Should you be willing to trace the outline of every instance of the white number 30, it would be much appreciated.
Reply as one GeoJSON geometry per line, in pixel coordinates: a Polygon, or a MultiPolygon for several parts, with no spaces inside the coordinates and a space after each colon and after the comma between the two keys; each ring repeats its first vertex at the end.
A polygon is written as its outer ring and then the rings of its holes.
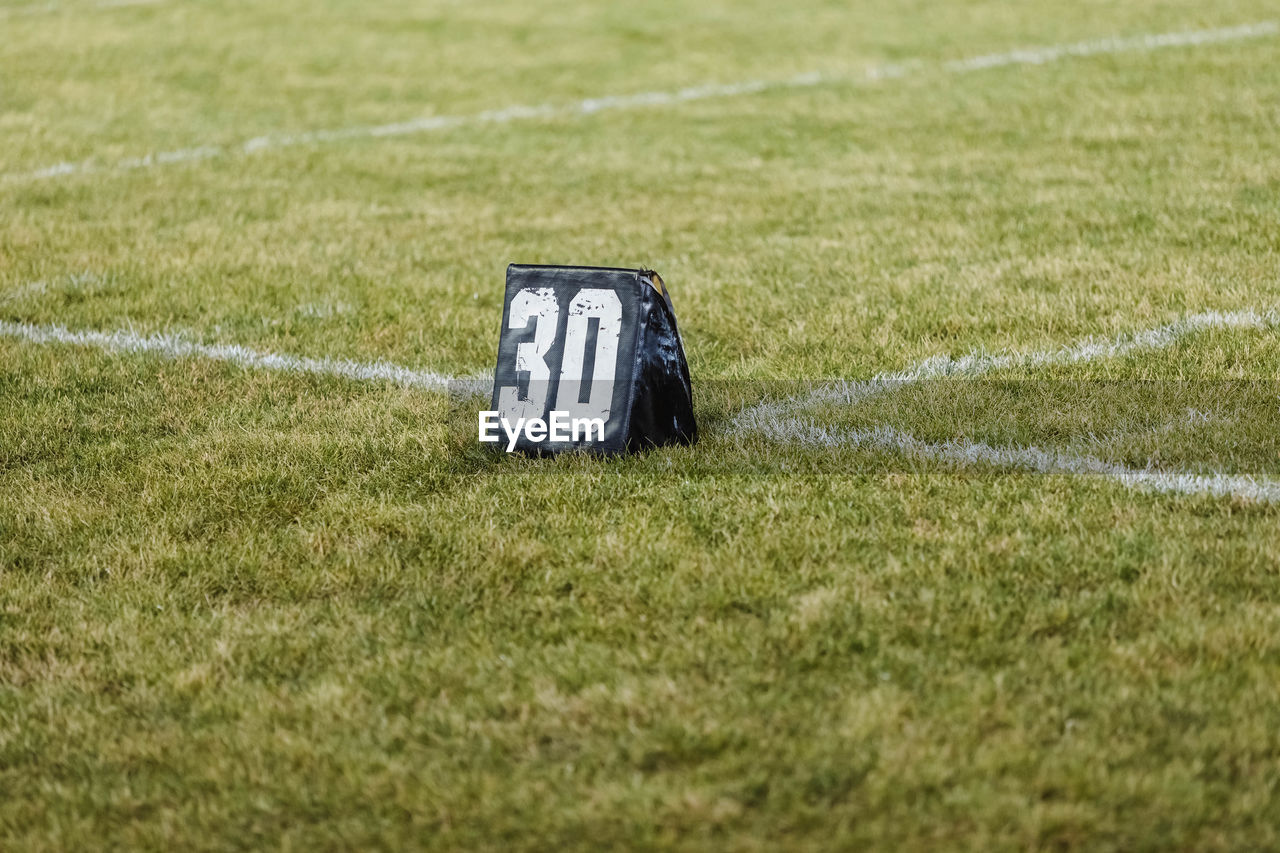
{"type": "MultiPolygon", "coordinates": [[[[622,322],[622,306],[616,292],[610,289],[583,288],[570,301],[555,404],[550,408],[568,412],[571,417],[609,419],[622,322]],[[593,317],[598,323],[590,377],[586,376],[590,321],[593,317]]],[[[546,358],[553,346],[559,317],[557,300],[552,288],[529,288],[520,291],[512,298],[508,326],[512,330],[525,329],[531,319],[536,323],[533,340],[517,344],[515,370],[529,372],[528,398],[520,399],[517,387],[505,386],[500,389],[498,405],[507,417],[541,418],[548,407],[546,398],[551,373],[546,358]]]]}

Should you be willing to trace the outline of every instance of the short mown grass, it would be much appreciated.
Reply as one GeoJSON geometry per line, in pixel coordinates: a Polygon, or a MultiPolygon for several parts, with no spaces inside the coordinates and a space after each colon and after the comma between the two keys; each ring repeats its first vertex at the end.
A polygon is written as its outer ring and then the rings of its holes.
{"type": "MultiPolygon", "coordinates": [[[[1155,326],[1201,310],[1273,309],[1280,300],[1280,70],[1278,37],[949,75],[940,62],[1012,47],[1256,22],[1275,12],[1264,2],[1004,3],[648,3],[637,6],[179,0],[115,8],[71,1],[0,19],[0,172],[12,176],[63,161],[97,161],[260,136],[814,71],[857,76],[868,63],[922,61],[917,72],[878,84],[838,83],[652,108],[284,148],[140,170],[0,182],[0,321],[169,333],[299,355],[377,359],[461,374],[492,368],[507,261],[654,266],[671,286],[693,372],[702,443],[623,458],[507,459],[474,443],[475,399],[367,383],[0,339],[0,847],[5,849],[672,848],[1256,849],[1280,847],[1280,509],[1239,499],[1151,494],[1101,479],[934,462],[881,450],[791,446],[731,429],[740,408],[830,378],[864,378],[941,353],[1041,349],[1155,326]]],[[[801,415],[834,428],[890,425],[920,438],[1059,448],[1138,468],[1280,477],[1280,351],[1274,330],[1215,330],[1117,360],[927,383],[801,415]]]]}

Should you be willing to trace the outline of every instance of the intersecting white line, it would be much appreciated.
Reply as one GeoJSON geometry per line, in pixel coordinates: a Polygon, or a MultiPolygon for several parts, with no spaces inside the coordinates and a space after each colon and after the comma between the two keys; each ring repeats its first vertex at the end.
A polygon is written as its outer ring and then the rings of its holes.
{"type": "Polygon", "coordinates": [[[1268,503],[1280,503],[1280,481],[1252,476],[1217,473],[1205,475],[1182,471],[1132,468],[1071,451],[1018,445],[1000,446],[960,439],[937,442],[924,441],[888,425],[865,429],[838,429],[823,427],[802,419],[794,418],[774,421],[759,433],[763,438],[791,445],[854,449],[869,448],[885,449],[915,458],[964,466],[983,465],[1024,470],[1047,475],[1057,474],[1102,478],[1128,487],[1167,493],[1229,497],[1268,503]]]}
{"type": "Polygon", "coordinates": [[[1280,503],[1280,481],[1243,475],[1214,474],[1130,468],[1071,451],[1018,445],[999,447],[963,439],[929,443],[890,426],[859,430],[824,427],[795,415],[822,404],[850,404],[918,382],[952,377],[973,378],[996,371],[1089,362],[1167,348],[1190,334],[1211,329],[1273,329],[1280,326],[1280,314],[1275,309],[1262,312],[1248,309],[1230,312],[1208,311],[1140,332],[1109,338],[1089,338],[1067,347],[1033,352],[992,355],[977,353],[962,357],[936,356],[903,371],[885,373],[866,381],[829,383],[809,393],[745,408],[731,421],[729,433],[744,436],[755,434],[774,442],[835,448],[877,448],[894,450],[912,457],[963,465],[984,464],[1032,471],[1043,474],[1064,474],[1100,477],[1133,488],[1143,488],[1158,492],[1235,497],[1262,502],[1280,503]]]}
{"type": "Polygon", "coordinates": [[[1090,337],[1066,347],[1025,353],[986,354],[974,353],[956,359],[947,355],[933,356],[907,369],[882,373],[868,380],[830,382],[804,395],[759,403],[740,412],[731,423],[731,431],[771,430],[771,422],[824,403],[849,405],[871,396],[917,382],[956,377],[973,378],[997,371],[1019,368],[1027,369],[1118,358],[1137,352],[1165,349],[1190,334],[1211,329],[1247,329],[1260,330],[1280,326],[1280,312],[1274,309],[1262,312],[1248,309],[1230,312],[1211,311],[1194,314],[1161,326],[1135,333],[1126,333],[1110,338],[1090,337]]]}
{"type": "MultiPolygon", "coordinates": [[[[1248,310],[1230,312],[1206,311],[1152,329],[1108,339],[1089,338],[1068,347],[1018,354],[935,357],[904,370],[861,383],[833,383],[811,394],[750,407],[731,422],[730,433],[745,437],[755,434],[769,441],[804,446],[889,449],[918,458],[963,465],[983,464],[1042,473],[1100,477],[1130,487],[1168,493],[1235,497],[1259,502],[1280,503],[1280,481],[1247,475],[1130,468],[1073,451],[1023,446],[1000,447],[961,439],[929,443],[888,425],[862,430],[825,427],[797,416],[799,412],[822,403],[850,403],[918,381],[948,377],[976,377],[996,370],[1093,361],[1163,348],[1192,333],[1210,329],[1273,329],[1280,325],[1280,313],[1248,310]]],[[[326,376],[358,381],[389,382],[426,390],[488,396],[492,387],[490,378],[482,374],[455,376],[378,361],[360,362],[346,359],[314,358],[257,351],[237,345],[195,343],[182,334],[140,335],[130,331],[74,331],[58,326],[0,321],[0,335],[37,344],[64,344],[93,347],[110,353],[146,353],[172,359],[201,358],[230,363],[244,368],[326,376]]]]}
{"type": "MultiPolygon", "coordinates": [[[[116,173],[304,145],[398,136],[466,127],[508,123],[520,120],[566,118],[608,111],[667,106],[688,102],[753,94],[773,89],[804,88],[830,83],[874,82],[897,78],[927,67],[923,61],[872,66],[856,76],[810,72],[779,80],[758,79],[725,84],[705,84],[672,91],[654,91],[594,97],[567,104],[516,105],[474,113],[422,117],[389,124],[358,126],[258,136],[231,146],[206,144],[122,159],[110,164],[91,159],[80,162],[60,162],[31,170],[0,174],[0,181],[21,183],[78,174],[116,173]]],[[[945,62],[938,66],[946,73],[963,73],[1016,64],[1040,65],[1066,58],[1201,45],[1272,36],[1280,34],[1280,22],[1264,21],[1238,26],[1111,38],[1020,49],[945,62]]]]}

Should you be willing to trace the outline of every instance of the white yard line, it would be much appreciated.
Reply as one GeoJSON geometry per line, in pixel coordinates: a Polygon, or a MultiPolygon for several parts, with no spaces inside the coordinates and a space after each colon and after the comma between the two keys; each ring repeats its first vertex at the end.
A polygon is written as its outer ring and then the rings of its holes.
{"type": "Polygon", "coordinates": [[[1271,503],[1280,503],[1280,481],[1244,475],[1217,473],[1206,475],[1183,471],[1129,468],[1094,457],[1065,450],[1045,449],[1032,446],[996,446],[960,439],[937,442],[922,441],[903,431],[887,426],[864,429],[829,429],[798,418],[774,422],[760,433],[764,438],[794,446],[813,446],[833,448],[868,448],[888,450],[914,458],[963,466],[983,465],[1029,471],[1034,473],[1094,477],[1116,482],[1128,487],[1166,493],[1228,497],[1271,503]]]}
{"type": "Polygon", "coordinates": [[[1070,451],[1023,446],[999,447],[961,439],[929,443],[887,425],[863,430],[830,428],[796,417],[797,413],[821,404],[848,404],[916,382],[953,377],[973,378],[1001,370],[1081,363],[1121,357],[1137,352],[1162,350],[1193,333],[1213,329],[1274,329],[1280,326],[1280,313],[1248,309],[1234,312],[1206,311],[1151,329],[1109,338],[1090,338],[1062,348],[1023,353],[992,355],[977,353],[957,359],[939,355],[904,370],[880,374],[869,381],[829,383],[807,394],[747,407],[730,422],[730,433],[741,435],[755,434],[774,442],[836,448],[878,448],[896,451],[913,457],[962,465],[984,464],[1050,474],[1094,476],[1117,482],[1131,488],[1192,495],[1228,496],[1271,503],[1280,502],[1280,481],[1243,475],[1211,474],[1131,468],[1070,451]]]}
{"type": "MultiPolygon", "coordinates": [[[[1099,477],[1133,488],[1190,495],[1226,496],[1271,503],[1280,502],[1280,481],[1243,475],[1130,468],[1071,451],[1024,446],[999,447],[961,439],[931,443],[889,426],[861,430],[824,427],[795,416],[796,412],[823,402],[851,402],[913,382],[946,377],[973,377],[1001,369],[1094,361],[1163,348],[1191,333],[1209,329],[1266,329],[1280,326],[1280,317],[1273,311],[1244,310],[1232,312],[1203,312],[1163,326],[1110,339],[1090,338],[1068,347],[1021,354],[973,355],[958,359],[935,357],[906,370],[863,383],[839,383],[801,397],[749,408],[735,419],[730,430],[739,434],[752,433],[777,443],[837,448],[880,448],[919,458],[959,465],[989,465],[1043,473],[1099,477]]],[[[62,344],[91,347],[113,353],[146,353],[168,358],[202,358],[230,363],[244,368],[336,377],[350,380],[387,382],[433,391],[487,395],[492,387],[487,375],[451,376],[380,361],[370,362],[260,352],[237,345],[196,343],[179,334],[140,335],[126,330],[106,332],[0,321],[0,335],[37,344],[62,344]]]]}
{"type": "Polygon", "coordinates": [[[1044,64],[1070,57],[1081,57],[1128,52],[1147,52],[1163,48],[1195,46],[1275,35],[1280,32],[1280,22],[1265,21],[1233,27],[1097,39],[1069,44],[1023,49],[974,57],[945,63],[944,68],[950,72],[960,73],[1016,64],[1044,64]]]}
{"type": "MultiPolygon", "coordinates": [[[[872,66],[858,76],[835,76],[812,72],[778,80],[751,80],[725,84],[706,84],[670,91],[656,91],[594,97],[567,104],[517,105],[474,113],[421,117],[391,124],[354,126],[258,136],[230,146],[208,144],[127,158],[109,164],[93,160],[56,163],[32,170],[6,173],[0,176],[6,182],[27,182],[77,174],[123,172],[226,156],[243,156],[270,149],[397,136],[534,119],[572,118],[606,111],[658,107],[703,100],[748,95],[773,89],[804,88],[829,83],[870,82],[899,78],[930,66],[920,62],[872,66]]],[[[1280,22],[1265,21],[1240,26],[1102,39],[1038,47],[984,55],[942,63],[940,68],[947,73],[962,73],[1013,64],[1043,64],[1067,58],[1184,47],[1273,36],[1280,33],[1280,22]]]]}
{"type": "Polygon", "coordinates": [[[460,384],[477,382],[474,377],[458,377],[406,367],[382,361],[362,362],[347,359],[315,358],[257,351],[235,344],[203,344],[179,335],[160,333],[143,336],[127,330],[107,332],[88,330],[73,331],[61,326],[0,321],[0,337],[16,338],[34,344],[62,344],[95,348],[111,353],[146,353],[170,359],[199,358],[228,363],[244,368],[332,377],[358,381],[381,381],[433,391],[445,391],[458,388],[460,384]]]}
{"type": "Polygon", "coordinates": [[[868,380],[829,382],[806,394],[747,407],[732,420],[731,431],[773,431],[774,423],[820,404],[852,404],[873,395],[893,390],[907,384],[951,377],[975,378],[995,371],[1071,364],[1118,358],[1137,352],[1165,349],[1190,334],[1211,329],[1264,329],[1280,327],[1280,313],[1274,310],[1261,312],[1248,309],[1229,312],[1211,311],[1195,314],[1155,328],[1108,338],[1091,337],[1065,347],[1025,353],[988,354],[976,353],[957,358],[946,355],[934,356],[904,370],[882,373],[868,380]]]}

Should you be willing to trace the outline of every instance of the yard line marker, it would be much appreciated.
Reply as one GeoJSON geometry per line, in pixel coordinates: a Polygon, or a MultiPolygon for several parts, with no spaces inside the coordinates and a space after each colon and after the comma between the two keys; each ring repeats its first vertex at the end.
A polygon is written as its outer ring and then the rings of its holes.
{"type": "MultiPolygon", "coordinates": [[[[825,427],[794,416],[795,412],[824,401],[849,402],[924,379],[977,376],[999,369],[1090,361],[1163,348],[1192,332],[1210,329],[1265,329],[1280,326],[1280,316],[1275,311],[1259,312],[1250,309],[1232,312],[1208,311],[1148,330],[1109,339],[1089,338],[1069,347],[1018,354],[993,355],[975,354],[958,359],[942,356],[926,360],[913,367],[862,383],[838,383],[806,396],[750,408],[737,417],[730,429],[731,434],[753,433],[769,441],[832,448],[877,448],[895,451],[911,457],[960,465],[991,465],[1040,473],[1098,477],[1130,487],[1166,493],[1226,497],[1280,504],[1280,481],[1246,475],[1132,468],[1073,451],[1016,445],[1002,447],[961,439],[927,442],[888,425],[861,430],[825,427]]],[[[251,369],[336,377],[356,381],[378,381],[462,395],[491,393],[491,379],[486,375],[451,376],[381,361],[367,362],[328,358],[314,358],[256,351],[239,345],[200,344],[178,334],[139,335],[131,331],[75,331],[59,326],[0,321],[0,335],[37,344],[62,344],[93,347],[111,353],[148,353],[171,359],[203,358],[251,369]]]]}
{"type": "Polygon", "coordinates": [[[1246,309],[1231,312],[1210,311],[1194,314],[1158,327],[1108,338],[1089,337],[1063,348],[1020,353],[995,354],[973,353],[957,359],[947,355],[934,356],[904,370],[881,373],[868,380],[830,382],[806,394],[749,406],[733,418],[731,429],[736,432],[770,430],[778,419],[823,403],[850,405],[868,397],[917,382],[957,377],[974,378],[999,370],[1065,365],[1122,357],[1132,353],[1165,349],[1190,334],[1212,329],[1248,329],[1261,330],[1280,326],[1280,314],[1275,309],[1262,312],[1246,309]]]}
{"type": "MultiPolygon", "coordinates": [[[[209,144],[121,159],[112,164],[88,161],[56,163],[30,171],[4,173],[0,178],[8,184],[44,180],[76,174],[117,173],[226,156],[249,155],[266,150],[316,144],[398,136],[534,119],[567,118],[590,115],[605,111],[658,107],[703,100],[755,94],[769,90],[807,88],[827,83],[874,82],[900,78],[929,66],[922,61],[869,66],[861,75],[853,76],[810,72],[779,80],[749,80],[725,84],[704,84],[671,91],[654,91],[594,97],[567,104],[516,105],[468,114],[429,116],[389,124],[365,125],[258,136],[227,147],[209,144]]],[[[1102,39],[1021,49],[945,62],[939,66],[945,73],[963,73],[1015,64],[1044,64],[1066,58],[1194,46],[1280,35],[1280,22],[1264,21],[1238,26],[1102,39]]]]}
{"type": "Polygon", "coordinates": [[[1280,503],[1280,480],[1221,473],[1201,474],[1185,471],[1132,468],[1070,451],[1017,445],[1001,447],[960,439],[937,442],[923,441],[904,431],[888,426],[865,429],[835,430],[797,419],[774,422],[761,434],[770,440],[792,444],[837,448],[870,448],[894,451],[912,458],[955,464],[961,466],[984,465],[1022,470],[1048,475],[1057,474],[1100,478],[1134,488],[1166,493],[1236,498],[1269,503],[1280,503]]]}
{"type": "Polygon", "coordinates": [[[14,338],[37,344],[63,344],[96,348],[111,353],[149,353],[168,359],[199,358],[229,363],[243,368],[333,377],[359,381],[383,381],[433,391],[468,390],[477,384],[477,377],[459,377],[406,367],[383,361],[361,362],[347,359],[315,358],[258,351],[234,344],[205,344],[192,341],[181,335],[161,333],[142,335],[126,330],[107,332],[88,330],[73,331],[58,325],[37,325],[19,322],[0,321],[0,337],[14,338]]]}

